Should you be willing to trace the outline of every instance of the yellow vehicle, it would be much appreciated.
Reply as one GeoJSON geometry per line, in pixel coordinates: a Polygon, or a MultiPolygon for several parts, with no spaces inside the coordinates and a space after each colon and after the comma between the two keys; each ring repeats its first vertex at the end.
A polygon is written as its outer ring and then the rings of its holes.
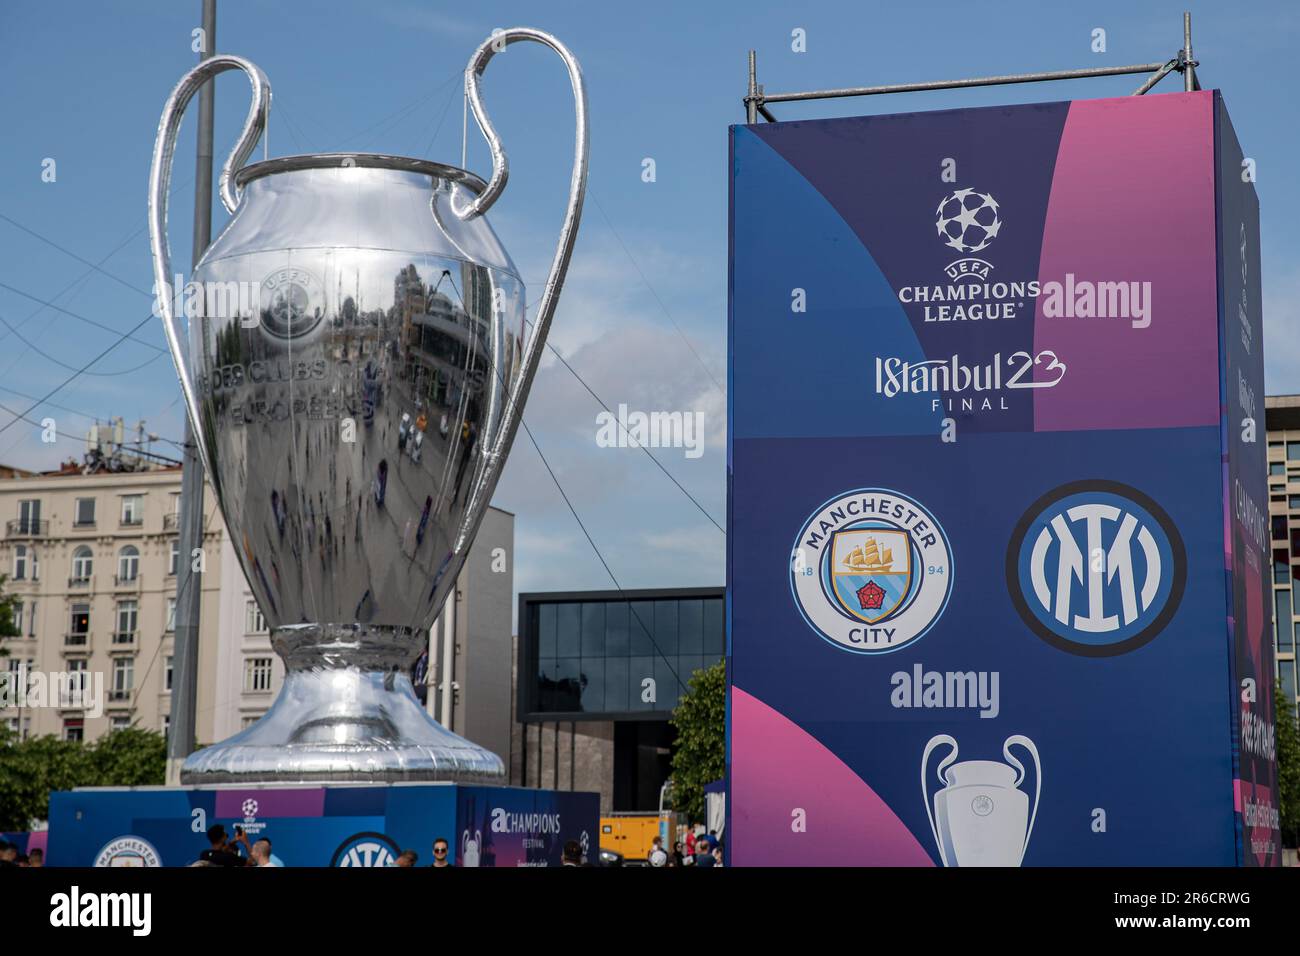
{"type": "Polygon", "coordinates": [[[655,836],[659,835],[659,818],[656,814],[622,813],[600,818],[600,848],[620,853],[626,861],[646,861],[655,836]]]}
{"type": "Polygon", "coordinates": [[[665,853],[671,853],[674,842],[681,838],[685,819],[679,820],[673,809],[673,792],[672,781],[668,780],[661,787],[658,814],[638,813],[614,813],[601,819],[600,848],[620,853],[626,861],[647,862],[655,836],[662,836],[665,853]]]}

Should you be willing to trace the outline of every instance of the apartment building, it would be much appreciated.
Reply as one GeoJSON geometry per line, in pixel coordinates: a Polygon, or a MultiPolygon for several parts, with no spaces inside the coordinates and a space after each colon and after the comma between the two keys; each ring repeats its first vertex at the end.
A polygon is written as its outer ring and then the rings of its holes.
{"type": "MultiPolygon", "coordinates": [[[[0,517],[4,522],[0,543],[0,572],[8,576],[3,589],[17,599],[15,620],[21,635],[3,640],[8,656],[0,660],[0,676],[8,670],[10,686],[16,690],[18,673],[34,674],[87,675],[72,678],[94,688],[96,674],[103,680],[102,714],[62,704],[86,703],[49,694],[45,700],[17,700],[22,705],[0,709],[0,721],[22,736],[53,734],[66,739],[92,740],[111,730],[135,725],[165,732],[169,722],[179,544],[177,519],[182,474],[178,466],[135,471],[83,473],[83,469],[67,467],[59,473],[35,475],[11,469],[15,476],[0,479],[0,517]]],[[[204,573],[197,730],[200,740],[211,740],[216,707],[211,683],[201,677],[214,672],[219,596],[222,580],[224,527],[210,494],[205,498],[204,573]]]]}

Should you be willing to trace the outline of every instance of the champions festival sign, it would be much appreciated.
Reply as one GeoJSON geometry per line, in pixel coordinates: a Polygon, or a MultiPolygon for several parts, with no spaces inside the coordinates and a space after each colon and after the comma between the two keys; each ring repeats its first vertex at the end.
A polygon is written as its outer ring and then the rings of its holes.
{"type": "Polygon", "coordinates": [[[421,865],[429,864],[434,839],[448,840],[450,861],[461,867],[560,866],[564,842],[575,840],[594,861],[599,839],[599,794],[445,783],[372,786],[318,786],[90,788],[51,794],[47,866],[188,866],[207,847],[206,828],[219,822],[232,839],[239,826],[251,842],[263,837],[271,840],[273,853],[288,867],[391,867],[403,849],[415,849],[421,865]]]}
{"type": "Polygon", "coordinates": [[[731,141],[728,619],[728,755],[730,860],[737,865],[1274,865],[1279,864],[1257,201],[1220,94],[1209,91],[1049,104],[733,127],[731,141]]]}

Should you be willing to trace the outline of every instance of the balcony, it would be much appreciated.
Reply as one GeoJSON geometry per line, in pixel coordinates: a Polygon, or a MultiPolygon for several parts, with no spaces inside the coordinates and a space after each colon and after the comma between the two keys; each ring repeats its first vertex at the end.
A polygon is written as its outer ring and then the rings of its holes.
{"type": "Polygon", "coordinates": [[[82,650],[89,650],[89,638],[90,636],[88,632],[73,632],[65,635],[65,648],[72,648],[82,650]]]}
{"type": "Polygon", "coordinates": [[[49,524],[48,520],[18,518],[6,521],[6,539],[31,539],[47,537],[49,532],[49,524]]]}
{"type": "Polygon", "coordinates": [[[128,576],[114,575],[114,586],[115,590],[139,590],[141,585],[141,580],[139,574],[128,576]]]}
{"type": "Polygon", "coordinates": [[[119,631],[113,633],[112,640],[113,645],[118,646],[133,646],[135,643],[135,631],[119,631]]]}
{"type": "Polygon", "coordinates": [[[68,579],[68,590],[90,590],[93,583],[93,576],[75,576],[68,579]]]}
{"type": "Polygon", "coordinates": [[[125,528],[134,528],[143,526],[143,515],[123,515],[120,521],[120,527],[125,528]]]}
{"type": "Polygon", "coordinates": [[[119,689],[115,688],[110,690],[108,696],[110,702],[129,702],[132,692],[130,689],[119,689]]]}

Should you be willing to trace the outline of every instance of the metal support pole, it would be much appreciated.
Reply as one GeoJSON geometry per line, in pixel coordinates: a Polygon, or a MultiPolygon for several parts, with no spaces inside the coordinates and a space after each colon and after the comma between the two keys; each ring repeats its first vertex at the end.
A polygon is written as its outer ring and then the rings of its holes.
{"type": "MultiPolygon", "coordinates": [[[[194,560],[194,550],[203,548],[204,475],[191,422],[186,414],[179,522],[179,537],[173,680],[166,780],[171,785],[180,785],[180,769],[196,743],[196,713],[202,585],[202,562],[194,560]]],[[[211,78],[200,91],[197,141],[192,265],[196,265],[211,241],[213,134],[215,89],[211,78]]],[[[211,57],[215,48],[216,20],[216,0],[202,0],[204,46],[200,53],[200,61],[211,57]]]]}
{"type": "Polygon", "coordinates": [[[1151,89],[1166,75],[1176,69],[1180,62],[1176,57],[1168,62],[1158,71],[1145,81],[1132,95],[1143,95],[1151,89]]]}
{"type": "Polygon", "coordinates": [[[440,618],[442,634],[440,677],[440,706],[439,723],[448,730],[453,730],[454,710],[454,698],[455,650],[457,622],[456,617],[456,608],[459,592],[458,588],[453,590],[446,600],[440,618]]]}
{"type": "Polygon", "coordinates": [[[1184,73],[1185,90],[1200,90],[1192,55],[1190,13],[1184,13],[1184,31],[1183,46],[1172,61],[1074,70],[1012,74],[963,79],[836,89],[766,94],[756,78],[756,52],[749,51],[749,72],[747,93],[744,99],[748,124],[755,124],[760,115],[772,122],[777,121],[766,107],[772,103],[955,89],[1147,73],[1153,74],[1133,95],[1143,95],[1173,69],[1184,73]]]}
{"type": "Polygon", "coordinates": [[[747,112],[747,122],[751,125],[757,123],[758,115],[758,90],[756,76],[756,51],[750,50],[748,54],[748,90],[745,101],[747,112]]]}
{"type": "Polygon", "coordinates": [[[1074,70],[1013,74],[962,79],[801,92],[766,94],[762,96],[763,103],[786,102],[819,99],[955,89],[982,86],[1003,85],[1145,73],[1160,70],[1164,62],[1074,70]]]}

